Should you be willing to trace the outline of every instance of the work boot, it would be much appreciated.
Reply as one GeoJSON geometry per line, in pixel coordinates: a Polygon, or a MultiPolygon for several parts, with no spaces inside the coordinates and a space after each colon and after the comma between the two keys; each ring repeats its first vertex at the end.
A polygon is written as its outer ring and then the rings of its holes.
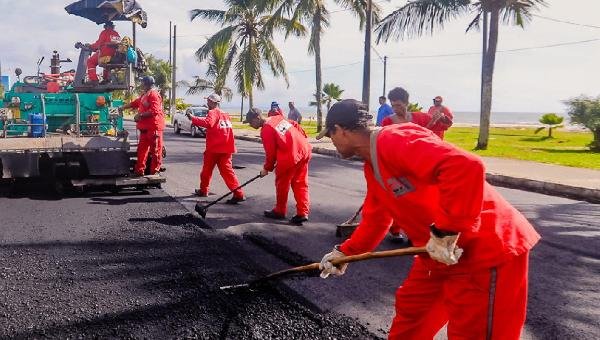
{"type": "Polygon", "coordinates": [[[200,189],[195,189],[194,192],[195,195],[201,197],[208,197],[209,195],[209,193],[201,191],[200,189]]]}
{"type": "Polygon", "coordinates": [[[265,210],[264,212],[264,216],[268,218],[279,220],[281,220],[285,219],[285,215],[275,212],[272,210],[265,210]]]}
{"type": "Polygon", "coordinates": [[[242,196],[243,197],[232,197],[232,198],[225,201],[226,204],[234,205],[239,203],[240,202],[246,201],[246,198],[242,196]]]}
{"type": "Polygon", "coordinates": [[[296,215],[292,217],[289,222],[294,225],[301,226],[303,225],[303,223],[308,221],[308,216],[307,216],[296,215]]]}

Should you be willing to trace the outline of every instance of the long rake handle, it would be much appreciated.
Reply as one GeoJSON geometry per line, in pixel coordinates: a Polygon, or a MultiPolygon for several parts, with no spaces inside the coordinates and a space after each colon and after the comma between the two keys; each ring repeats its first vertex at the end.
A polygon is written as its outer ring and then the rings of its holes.
{"type": "Polygon", "coordinates": [[[233,192],[240,189],[257,179],[261,177],[260,174],[248,180],[242,184],[235,188],[231,190],[227,193],[215,200],[208,204],[203,207],[206,208],[207,208],[215,204],[232,194],[233,194],[233,192]]]}
{"type": "MultiPolygon", "coordinates": [[[[425,247],[407,247],[409,248],[404,248],[375,252],[369,252],[361,254],[341,257],[331,260],[332,264],[336,265],[380,258],[394,257],[408,255],[414,255],[427,252],[425,247]]],[[[273,273],[255,281],[264,281],[291,274],[302,272],[318,270],[319,268],[319,263],[313,263],[305,265],[291,268],[273,273]]]]}

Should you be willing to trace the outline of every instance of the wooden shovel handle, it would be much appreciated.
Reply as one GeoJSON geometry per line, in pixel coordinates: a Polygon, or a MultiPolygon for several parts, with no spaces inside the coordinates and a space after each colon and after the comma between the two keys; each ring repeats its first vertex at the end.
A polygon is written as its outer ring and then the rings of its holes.
{"type": "MultiPolygon", "coordinates": [[[[425,247],[407,247],[409,248],[404,248],[375,252],[369,252],[361,254],[341,257],[331,260],[332,264],[337,265],[348,263],[380,258],[393,257],[408,255],[414,255],[427,252],[426,251],[425,247]]],[[[259,279],[261,281],[268,280],[287,275],[296,273],[319,270],[319,263],[313,263],[305,265],[291,268],[276,272],[259,279]]]]}

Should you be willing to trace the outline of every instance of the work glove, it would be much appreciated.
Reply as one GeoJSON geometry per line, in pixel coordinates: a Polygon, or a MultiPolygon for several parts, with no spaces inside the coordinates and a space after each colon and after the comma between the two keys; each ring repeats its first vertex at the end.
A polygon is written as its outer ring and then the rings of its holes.
{"type": "Polygon", "coordinates": [[[269,171],[265,169],[262,169],[259,174],[260,177],[262,178],[268,175],[269,171]]]}
{"type": "Polygon", "coordinates": [[[141,118],[139,113],[135,115],[133,119],[134,119],[135,122],[139,122],[139,121],[141,118]]]}
{"type": "Polygon", "coordinates": [[[192,120],[192,116],[193,117],[191,113],[187,112],[186,114],[185,112],[185,116],[190,120],[192,120]]]}
{"type": "Polygon", "coordinates": [[[118,111],[121,115],[124,111],[125,110],[123,106],[122,106],[118,108],[118,111]]]}
{"type": "Polygon", "coordinates": [[[333,265],[330,261],[337,258],[343,257],[346,255],[340,251],[338,245],[336,245],[331,252],[324,255],[319,265],[319,269],[321,270],[320,277],[325,279],[331,274],[338,276],[340,276],[344,274],[348,264],[346,263],[337,266],[337,267],[333,265]]]}
{"type": "Polygon", "coordinates": [[[456,246],[458,238],[460,234],[458,233],[439,230],[432,224],[430,227],[430,238],[426,245],[426,249],[431,258],[447,265],[455,265],[463,252],[462,249],[456,246]]]}

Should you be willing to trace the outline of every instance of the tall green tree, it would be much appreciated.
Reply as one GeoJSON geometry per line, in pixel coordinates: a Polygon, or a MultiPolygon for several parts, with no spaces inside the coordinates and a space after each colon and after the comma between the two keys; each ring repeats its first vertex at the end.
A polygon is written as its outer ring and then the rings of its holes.
{"type": "Polygon", "coordinates": [[[426,33],[432,34],[434,31],[442,29],[447,22],[458,17],[475,13],[475,17],[468,26],[466,30],[482,28],[482,36],[483,40],[482,57],[480,116],[480,130],[476,149],[487,149],[489,137],[489,131],[492,100],[492,85],[500,22],[507,24],[513,24],[523,27],[531,18],[531,12],[546,4],[544,0],[481,0],[477,1],[463,0],[414,0],[394,11],[383,19],[376,28],[377,41],[386,41],[390,38],[401,39],[421,36],[426,33]]]}
{"type": "Polygon", "coordinates": [[[297,21],[293,21],[283,17],[273,18],[270,12],[271,1],[263,0],[224,0],[228,10],[194,9],[190,12],[191,20],[202,19],[220,24],[222,28],[208,39],[205,44],[196,51],[196,56],[199,61],[203,61],[209,57],[215,47],[227,43],[230,47],[226,60],[229,60],[229,67],[234,66],[236,88],[242,96],[249,98],[250,107],[253,107],[253,88],[264,89],[265,85],[262,72],[262,64],[268,65],[272,73],[276,77],[282,76],[289,87],[289,83],[284,60],[273,41],[273,32],[278,31],[286,31],[298,36],[305,34],[306,30],[304,26],[297,21]]]}
{"type": "Polygon", "coordinates": [[[188,88],[186,95],[195,95],[207,91],[212,91],[224,97],[229,101],[233,98],[233,90],[225,85],[232,61],[228,59],[230,45],[226,42],[215,45],[208,59],[208,68],[206,72],[206,79],[195,75],[193,82],[183,81],[180,83],[188,88]]]}
{"type": "Polygon", "coordinates": [[[600,96],[592,97],[583,95],[578,97],[570,99],[564,102],[567,106],[567,112],[570,117],[572,123],[583,125],[593,133],[593,140],[589,145],[591,150],[600,152],[600,96]]]}
{"type": "Polygon", "coordinates": [[[318,106],[320,104],[325,104],[328,112],[331,107],[334,101],[338,101],[342,100],[342,93],[345,91],[340,88],[340,86],[332,83],[326,83],[323,87],[323,92],[320,96],[314,95],[316,100],[320,97],[321,102],[319,103],[317,101],[309,102],[310,106],[318,106]]]}
{"type": "MultiPolygon", "coordinates": [[[[323,116],[321,104],[323,102],[321,96],[323,91],[322,78],[321,51],[321,37],[325,30],[330,25],[330,13],[326,5],[327,0],[273,0],[273,4],[276,9],[274,13],[274,17],[282,17],[289,16],[292,22],[300,21],[310,27],[310,36],[308,50],[309,54],[314,55],[316,71],[315,74],[316,87],[317,127],[317,131],[321,131],[323,124],[323,116]]],[[[367,0],[333,0],[339,5],[350,10],[353,14],[359,18],[360,23],[359,27],[362,29],[366,21],[366,16],[367,0]]],[[[377,23],[381,11],[378,6],[373,5],[373,20],[377,23]]],[[[289,27],[288,34],[293,31],[293,27],[289,27]]]]}
{"type": "Polygon", "coordinates": [[[148,68],[147,75],[152,76],[155,80],[155,85],[158,90],[163,98],[166,98],[167,94],[171,89],[172,66],[166,61],[149,54],[145,56],[148,64],[148,68]]]}

